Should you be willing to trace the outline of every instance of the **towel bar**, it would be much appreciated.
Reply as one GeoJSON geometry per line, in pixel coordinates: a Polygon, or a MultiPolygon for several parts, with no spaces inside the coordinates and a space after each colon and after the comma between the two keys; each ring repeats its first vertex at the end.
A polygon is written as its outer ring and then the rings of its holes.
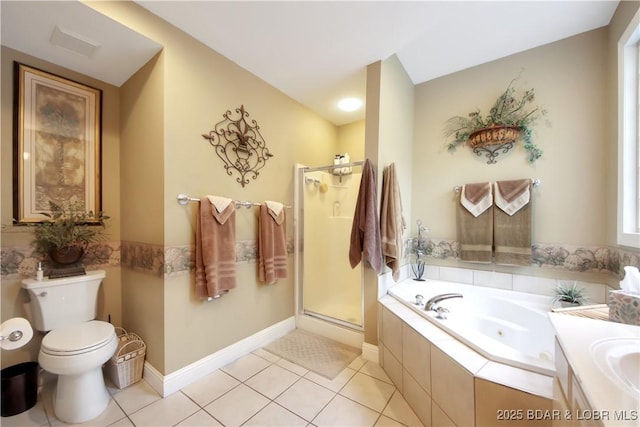
{"type": "MultiPolygon", "coordinates": [[[[194,198],[182,193],[177,195],[177,203],[183,206],[186,205],[190,202],[198,202],[201,200],[198,198],[194,198]]],[[[241,207],[250,208],[255,206],[259,206],[262,204],[250,201],[244,201],[234,200],[234,202],[237,207],[241,207]]],[[[289,209],[292,207],[287,205],[285,208],[289,209]]]]}
{"type": "MultiPolygon", "coordinates": [[[[538,187],[541,183],[541,181],[540,180],[536,178],[532,178],[531,181],[531,185],[534,187],[538,187]]],[[[461,185],[456,185],[453,190],[454,190],[455,193],[459,193],[462,187],[461,185]]]]}

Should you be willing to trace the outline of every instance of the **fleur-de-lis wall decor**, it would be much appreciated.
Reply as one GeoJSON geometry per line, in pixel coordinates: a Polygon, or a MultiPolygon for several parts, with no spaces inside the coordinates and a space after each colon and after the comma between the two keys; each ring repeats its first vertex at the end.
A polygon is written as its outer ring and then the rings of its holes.
{"type": "Polygon", "coordinates": [[[259,131],[260,128],[255,120],[247,121],[249,114],[242,105],[235,109],[237,118],[233,119],[230,109],[223,115],[224,120],[218,122],[210,132],[202,135],[214,148],[216,153],[224,163],[224,167],[228,175],[232,175],[235,169],[241,176],[235,179],[243,187],[250,182],[249,178],[257,179],[259,172],[265,165],[267,160],[273,156],[266,147],[266,143],[259,131]]]}

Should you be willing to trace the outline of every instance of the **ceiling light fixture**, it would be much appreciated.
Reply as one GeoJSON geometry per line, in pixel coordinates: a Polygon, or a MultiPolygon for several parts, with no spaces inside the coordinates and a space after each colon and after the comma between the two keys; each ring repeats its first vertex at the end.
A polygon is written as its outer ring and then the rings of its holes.
{"type": "Polygon", "coordinates": [[[337,105],[339,109],[346,112],[350,112],[358,110],[363,104],[363,102],[360,98],[348,97],[350,98],[345,98],[339,101],[337,105]]]}

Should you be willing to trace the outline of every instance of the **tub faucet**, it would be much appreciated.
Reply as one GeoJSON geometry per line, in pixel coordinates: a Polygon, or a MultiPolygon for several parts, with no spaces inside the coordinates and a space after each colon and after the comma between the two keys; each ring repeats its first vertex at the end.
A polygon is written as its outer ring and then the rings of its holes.
{"type": "Polygon", "coordinates": [[[434,311],[441,315],[448,310],[438,307],[437,306],[438,303],[444,300],[454,298],[463,298],[463,295],[459,293],[447,293],[443,294],[437,295],[429,299],[425,305],[425,311],[434,311]]]}

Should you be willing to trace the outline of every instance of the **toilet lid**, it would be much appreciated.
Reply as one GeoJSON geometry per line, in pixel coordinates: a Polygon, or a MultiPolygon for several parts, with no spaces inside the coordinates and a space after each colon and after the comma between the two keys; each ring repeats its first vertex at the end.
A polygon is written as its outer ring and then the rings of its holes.
{"type": "Polygon", "coordinates": [[[96,320],[72,325],[56,329],[50,332],[43,338],[41,348],[50,353],[65,353],[69,354],[82,352],[94,347],[99,347],[115,337],[115,331],[113,325],[106,322],[96,320]]]}

